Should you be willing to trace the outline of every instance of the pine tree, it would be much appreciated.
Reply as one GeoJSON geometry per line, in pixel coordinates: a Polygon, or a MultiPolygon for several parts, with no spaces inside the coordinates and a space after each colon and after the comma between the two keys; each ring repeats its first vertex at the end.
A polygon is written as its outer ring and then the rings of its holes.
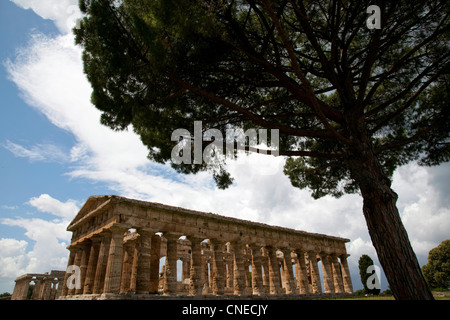
{"type": "MultiPolygon", "coordinates": [[[[170,134],[179,128],[192,128],[194,121],[202,121],[203,130],[236,128],[277,129],[280,135],[279,154],[287,158],[284,170],[294,187],[311,189],[313,198],[359,192],[363,198],[363,212],[372,242],[396,299],[433,299],[411,246],[396,205],[398,196],[391,187],[392,174],[397,167],[414,160],[424,165],[436,165],[450,159],[449,128],[450,77],[449,22],[450,2],[442,0],[418,1],[302,0],[191,0],[133,0],[80,0],[80,7],[85,15],[80,28],[75,30],[77,43],[84,47],[84,68],[93,89],[92,102],[102,113],[101,122],[115,130],[123,130],[131,126],[149,149],[149,159],[162,163],[171,162],[174,144],[170,134]],[[375,3],[379,9],[379,28],[368,28],[368,7],[375,3]]],[[[226,188],[234,180],[226,170],[226,160],[217,156],[214,162],[197,164],[172,162],[172,166],[179,172],[188,173],[211,170],[219,188],[226,188]]],[[[183,137],[183,143],[194,144],[194,136],[183,137]]],[[[203,141],[200,152],[210,145],[203,141]]]]}
{"type": "MultiPolygon", "coordinates": [[[[360,258],[358,262],[358,266],[359,268],[361,281],[364,287],[364,291],[366,294],[370,294],[377,295],[380,293],[380,288],[369,288],[368,285],[368,279],[372,284],[376,284],[372,280],[375,276],[374,272],[369,269],[369,267],[374,265],[374,263],[370,256],[364,254],[360,258]]],[[[380,279],[378,278],[377,283],[379,284],[380,283],[380,279]]]]}

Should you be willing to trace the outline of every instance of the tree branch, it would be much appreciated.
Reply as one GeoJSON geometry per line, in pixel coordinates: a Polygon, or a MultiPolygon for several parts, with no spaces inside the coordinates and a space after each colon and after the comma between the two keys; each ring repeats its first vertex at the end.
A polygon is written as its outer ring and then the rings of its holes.
{"type": "Polygon", "coordinates": [[[293,151],[287,150],[283,151],[279,151],[279,155],[286,156],[295,156],[310,157],[328,159],[344,159],[347,155],[347,153],[343,152],[329,152],[331,153],[318,152],[311,151],[295,150],[293,151]]]}
{"type": "Polygon", "coordinates": [[[324,115],[322,109],[315,96],[314,91],[311,86],[309,82],[304,75],[299,66],[291,43],[288,38],[284,30],[275,14],[271,5],[268,0],[263,0],[263,3],[267,10],[277,30],[280,35],[287,51],[292,64],[294,68],[295,73],[301,82],[306,91],[311,98],[311,106],[318,116],[322,123],[329,132],[339,141],[344,144],[349,145],[351,144],[350,140],[346,138],[337,132],[330,124],[324,115]]]}
{"type": "MultiPolygon", "coordinates": [[[[371,134],[377,131],[396,116],[397,116],[411,106],[412,104],[417,98],[421,92],[425,89],[439,77],[443,71],[444,67],[432,76],[426,81],[414,92],[413,96],[406,101],[403,105],[391,113],[382,117],[376,127],[371,130],[371,134]]],[[[365,113],[365,118],[369,117],[382,111],[396,101],[397,101],[406,95],[416,84],[421,79],[439,62],[439,63],[447,57],[450,57],[450,53],[446,54],[448,55],[442,57],[436,62],[432,65],[428,67],[424,70],[415,78],[414,78],[406,88],[392,98],[373,109],[365,113]]]]}
{"type": "MultiPolygon", "coordinates": [[[[305,90],[302,86],[300,86],[282,70],[280,70],[280,67],[275,67],[261,56],[250,46],[246,46],[245,49],[237,45],[230,40],[226,41],[233,47],[244,54],[249,58],[260,65],[264,71],[272,75],[279,80],[281,85],[291,92],[301,102],[312,108],[313,100],[315,100],[322,108],[323,114],[330,119],[338,123],[342,123],[342,114],[327,105],[316,97],[313,90],[313,96],[305,90]]],[[[240,36],[244,37],[246,36],[242,35],[240,36]]]]}
{"type": "MultiPolygon", "coordinates": [[[[436,39],[436,37],[439,33],[438,32],[441,27],[443,23],[447,18],[448,13],[439,24],[431,35],[423,40],[410,50],[402,57],[394,63],[390,69],[380,75],[378,75],[379,79],[372,87],[366,97],[364,101],[363,105],[367,105],[367,104],[375,93],[379,86],[386,80],[388,76],[393,74],[406,64],[407,60],[415,53],[419,50],[423,48],[429,42],[436,39]]],[[[405,30],[399,34],[406,33],[409,29],[405,28],[405,30]]],[[[388,48],[384,48],[381,52],[385,52],[388,48]]],[[[441,28],[440,33],[444,32],[441,28]]],[[[392,41],[392,39],[389,40],[392,41]]]]}
{"type": "Polygon", "coordinates": [[[401,147],[416,141],[420,139],[420,137],[421,137],[429,132],[433,129],[433,125],[431,125],[425,128],[424,128],[409,138],[401,140],[395,140],[380,146],[380,147],[374,149],[375,154],[378,154],[390,149],[397,148],[401,147]]]}
{"type": "Polygon", "coordinates": [[[186,89],[213,102],[218,103],[224,106],[241,114],[256,124],[262,127],[270,129],[278,129],[282,132],[291,135],[301,137],[308,137],[326,139],[332,139],[333,137],[328,131],[306,130],[298,129],[274,123],[269,122],[258,116],[248,110],[237,105],[223,98],[217,96],[211,93],[197,87],[195,87],[188,83],[172,75],[171,79],[186,89]]]}

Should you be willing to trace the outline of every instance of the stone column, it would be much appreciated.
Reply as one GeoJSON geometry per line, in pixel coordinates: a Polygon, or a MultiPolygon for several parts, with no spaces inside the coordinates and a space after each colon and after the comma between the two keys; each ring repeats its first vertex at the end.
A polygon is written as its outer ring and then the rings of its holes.
{"type": "Polygon", "coordinates": [[[50,300],[50,296],[52,283],[52,279],[48,277],[43,279],[43,288],[42,293],[41,300],[50,300]]]}
{"type": "Polygon", "coordinates": [[[245,295],[245,271],[243,258],[243,254],[244,244],[238,243],[232,243],[233,248],[234,250],[233,254],[234,276],[234,295],[245,295]]]}
{"type": "Polygon", "coordinates": [[[201,267],[202,287],[202,294],[209,294],[210,292],[209,270],[209,265],[208,258],[204,253],[201,258],[201,267]]]}
{"type": "MultiPolygon", "coordinates": [[[[67,281],[70,275],[66,272],[64,277],[63,286],[61,294],[61,296],[67,296],[68,294],[68,290],[67,281]]],[[[69,248],[70,252],[67,268],[68,267],[74,264],[76,250],[72,247],[69,248]]]]}
{"type": "Polygon", "coordinates": [[[201,265],[202,260],[201,257],[201,241],[204,239],[193,237],[186,238],[191,242],[191,253],[190,274],[189,295],[194,296],[201,295],[202,293],[201,272],[202,274],[201,265]]]}
{"type": "Polygon", "coordinates": [[[83,294],[92,294],[93,292],[95,278],[95,274],[97,266],[99,251],[101,242],[101,238],[97,237],[93,237],[91,240],[92,242],[90,251],[89,256],[87,269],[86,274],[86,278],[84,283],[83,294]]]}
{"type": "Polygon", "coordinates": [[[139,250],[139,244],[135,240],[131,247],[130,254],[131,259],[132,257],[132,262],[131,266],[129,290],[131,292],[136,292],[136,287],[138,270],[139,250]]]}
{"type": "Polygon", "coordinates": [[[22,300],[24,299],[20,299],[22,295],[22,291],[21,291],[24,286],[24,281],[22,280],[17,280],[16,278],[15,283],[15,284],[11,298],[11,300],[22,300]]]}
{"type": "Polygon", "coordinates": [[[331,269],[333,278],[334,292],[337,293],[343,293],[343,283],[342,278],[340,265],[337,259],[337,255],[332,254],[329,258],[331,263],[331,269]]]}
{"type": "Polygon", "coordinates": [[[27,278],[26,278],[21,286],[21,292],[20,290],[21,295],[19,297],[21,298],[18,300],[26,300],[28,295],[28,291],[30,286],[31,279],[27,278]]]}
{"type": "Polygon", "coordinates": [[[225,267],[223,259],[223,254],[225,242],[215,239],[210,239],[210,241],[212,252],[212,293],[215,295],[223,295],[224,293],[225,281],[224,277],[225,273],[225,267]]]}
{"type": "Polygon", "coordinates": [[[347,261],[348,254],[344,254],[340,256],[341,266],[342,275],[343,281],[344,291],[347,293],[353,293],[352,281],[351,280],[349,269],[347,261]]]}
{"type": "Polygon", "coordinates": [[[270,294],[275,295],[280,295],[281,293],[280,277],[279,266],[276,254],[276,248],[275,248],[268,246],[266,249],[268,254],[269,274],[269,290],[270,294]]]}
{"type": "Polygon", "coordinates": [[[161,238],[158,234],[154,234],[151,239],[151,245],[150,268],[150,280],[149,293],[152,294],[156,294],[158,293],[159,281],[159,272],[160,256],[161,238]]]}
{"type": "Polygon", "coordinates": [[[246,288],[252,288],[251,276],[250,269],[249,270],[250,266],[251,265],[247,265],[245,262],[244,264],[245,276],[245,284],[246,288]]]}
{"type": "Polygon", "coordinates": [[[110,228],[111,233],[112,231],[110,246],[108,256],[108,261],[106,271],[103,293],[119,293],[120,289],[121,277],[122,273],[123,253],[123,240],[126,229],[121,227],[114,226],[110,228]]]}
{"type": "Polygon", "coordinates": [[[30,279],[31,278],[25,277],[14,281],[16,282],[14,289],[11,299],[12,300],[26,300],[29,287],[30,279]]]}
{"type": "Polygon", "coordinates": [[[292,261],[291,254],[292,250],[287,248],[285,248],[281,250],[283,253],[283,260],[284,268],[283,279],[285,284],[286,290],[286,294],[295,294],[295,289],[296,287],[293,274],[292,261]]]}
{"type": "Polygon", "coordinates": [[[263,295],[264,293],[261,270],[262,267],[261,262],[261,248],[255,245],[251,245],[250,247],[252,252],[252,291],[253,295],[263,295]]]}
{"type": "Polygon", "coordinates": [[[80,282],[81,284],[80,288],[76,288],[75,290],[75,294],[83,294],[84,290],[84,282],[85,282],[88,265],[88,261],[90,254],[92,241],[89,240],[82,243],[81,251],[80,268],[80,282]]]}
{"type": "Polygon", "coordinates": [[[309,284],[306,266],[305,263],[305,257],[304,252],[300,250],[296,250],[297,258],[296,264],[296,268],[297,286],[300,294],[309,294],[309,284]]]}
{"type": "Polygon", "coordinates": [[[226,247],[225,246],[226,250],[227,253],[231,254],[231,258],[230,260],[230,255],[228,255],[228,259],[226,261],[226,287],[231,290],[234,290],[234,283],[233,285],[234,277],[234,272],[233,253],[232,255],[233,250],[233,249],[230,242],[227,242],[226,247]]]}
{"type": "Polygon", "coordinates": [[[316,252],[312,251],[308,251],[308,258],[310,265],[311,280],[312,292],[315,293],[322,293],[322,289],[321,284],[319,272],[317,261],[317,256],[316,252]]]}
{"type": "Polygon", "coordinates": [[[263,281],[264,293],[269,293],[270,284],[269,275],[269,260],[267,254],[267,250],[264,248],[263,247],[264,253],[264,254],[262,258],[263,274],[262,279],[263,277],[263,281]]]}
{"type": "Polygon", "coordinates": [[[111,232],[105,231],[102,235],[97,264],[95,275],[93,294],[98,294],[103,293],[103,289],[104,287],[106,270],[108,262],[108,256],[111,240],[111,232]]]}
{"type": "Polygon", "coordinates": [[[324,293],[334,293],[334,290],[333,281],[330,262],[328,254],[324,253],[320,253],[320,255],[322,262],[322,269],[324,288],[324,293]]]}
{"type": "Polygon", "coordinates": [[[138,249],[139,247],[137,262],[136,288],[136,294],[148,294],[150,285],[150,273],[151,251],[151,243],[152,237],[154,233],[141,229],[136,230],[140,235],[138,239],[139,243],[138,249]]]}
{"type": "MultiPolygon", "coordinates": [[[[120,293],[126,293],[130,291],[135,292],[135,285],[133,290],[131,290],[132,276],[133,271],[132,269],[134,262],[134,257],[136,242],[134,241],[128,241],[124,244],[123,251],[123,259],[122,272],[120,289],[120,293]]],[[[134,281],[136,280],[134,276],[134,281]]]]}
{"type": "Polygon", "coordinates": [[[182,281],[184,284],[186,280],[189,279],[190,269],[190,259],[186,258],[183,258],[181,259],[182,263],[182,281]]]}
{"type": "Polygon", "coordinates": [[[61,295],[64,285],[63,286],[64,280],[65,279],[58,279],[57,289],[56,292],[55,299],[58,299],[61,295]]]}
{"type": "Polygon", "coordinates": [[[59,278],[58,279],[54,281],[56,281],[55,290],[56,288],[55,293],[55,300],[57,300],[61,295],[62,290],[63,286],[63,279],[59,278]]]}
{"type": "Polygon", "coordinates": [[[51,300],[55,300],[56,294],[56,288],[58,281],[55,281],[53,278],[51,281],[51,287],[49,299],[51,300]]]}
{"type": "MultiPolygon", "coordinates": [[[[40,293],[41,291],[42,279],[40,279],[36,277],[36,279],[32,280],[35,282],[35,286],[32,293],[31,298],[31,300],[39,300],[40,293]]],[[[69,295],[71,294],[70,291],[72,290],[69,290],[69,295]]]]}
{"type": "Polygon", "coordinates": [[[232,261],[227,261],[226,267],[227,275],[226,284],[227,288],[234,290],[234,259],[230,260],[232,261]]]}
{"type": "Polygon", "coordinates": [[[163,289],[164,295],[176,295],[177,281],[177,241],[179,237],[178,235],[164,234],[164,236],[167,240],[167,249],[165,265],[165,271],[164,284],[163,289]]]}

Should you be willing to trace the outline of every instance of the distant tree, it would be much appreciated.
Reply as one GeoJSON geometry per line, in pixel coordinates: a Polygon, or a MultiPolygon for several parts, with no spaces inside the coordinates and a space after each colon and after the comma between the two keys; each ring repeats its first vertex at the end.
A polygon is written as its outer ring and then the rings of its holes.
{"type": "MultiPolygon", "coordinates": [[[[148,148],[150,160],[171,164],[179,172],[191,174],[210,169],[219,188],[227,188],[233,181],[221,157],[207,163],[178,163],[171,158],[174,145],[170,135],[178,128],[193,128],[194,121],[202,121],[203,130],[216,129],[223,133],[229,128],[278,129],[280,135],[279,154],[287,157],[284,170],[294,187],[310,189],[314,198],[360,192],[363,198],[363,212],[374,247],[396,299],[434,299],[422,274],[396,205],[398,196],[391,187],[393,171],[399,166],[415,160],[424,165],[436,165],[450,160],[449,118],[450,66],[450,2],[446,0],[390,1],[352,0],[125,0],[80,0],[80,9],[85,15],[80,28],[74,29],[77,44],[83,47],[84,69],[93,88],[92,102],[102,113],[101,122],[116,131],[132,127],[148,148]],[[380,14],[374,29],[368,27],[368,7],[376,4],[380,14]]],[[[182,138],[182,143],[192,145],[191,153],[211,152],[209,141],[197,145],[192,130],[182,138]]],[[[213,143],[224,145],[225,141],[218,139],[213,143]]]]}
{"type": "Polygon", "coordinates": [[[450,239],[444,241],[439,245],[431,250],[430,251],[428,257],[428,263],[422,267],[423,274],[427,282],[431,288],[447,288],[450,284],[450,239]]]}
{"type": "Polygon", "coordinates": [[[370,266],[374,265],[373,261],[369,256],[364,254],[360,258],[358,262],[360,274],[361,281],[364,287],[364,292],[368,294],[372,294],[377,295],[380,293],[380,289],[369,289],[367,285],[367,280],[373,275],[373,271],[371,274],[367,272],[369,267],[370,266]]]}

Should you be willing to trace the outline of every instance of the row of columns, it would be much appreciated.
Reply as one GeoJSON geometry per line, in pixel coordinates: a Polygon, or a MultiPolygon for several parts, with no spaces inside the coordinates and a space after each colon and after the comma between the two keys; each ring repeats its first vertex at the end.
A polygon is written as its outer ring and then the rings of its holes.
{"type": "Polygon", "coordinates": [[[28,292],[30,288],[31,282],[34,282],[34,287],[30,297],[31,300],[53,300],[58,298],[61,292],[63,286],[62,284],[64,279],[60,279],[48,276],[49,277],[34,277],[30,276],[17,280],[15,285],[13,294],[11,298],[13,300],[25,300],[28,298],[28,292]]]}
{"type": "MultiPolygon", "coordinates": [[[[152,232],[138,229],[139,237],[133,242],[124,242],[124,234],[128,229],[120,227],[114,227],[96,237],[70,248],[71,252],[68,265],[76,265],[80,267],[80,286],[75,289],[68,289],[66,282],[70,274],[66,273],[62,296],[82,294],[101,294],[134,292],[138,294],[158,293],[159,279],[159,265],[161,237],[152,232]]],[[[282,294],[280,268],[276,252],[280,249],[283,253],[283,281],[286,294],[297,294],[322,293],[316,252],[307,252],[285,248],[264,247],[263,251],[266,258],[262,257],[261,247],[254,245],[248,245],[251,251],[252,274],[251,279],[251,290],[253,295],[261,295],[265,293],[264,286],[268,281],[269,294],[276,295],[282,294]],[[292,263],[292,252],[296,261],[295,278],[292,263]]],[[[224,261],[225,241],[216,239],[209,239],[212,252],[211,269],[211,286],[213,295],[224,295],[226,286],[232,286],[234,295],[244,295],[249,284],[246,280],[246,268],[244,256],[247,244],[236,242],[230,244],[233,249],[232,264],[224,261]],[[225,278],[228,273],[233,276],[225,278]]],[[[340,264],[337,256],[319,253],[323,271],[324,293],[349,293],[353,291],[345,254],[340,257],[340,264]]],[[[189,278],[189,296],[201,295],[203,288],[203,264],[201,243],[203,238],[187,236],[191,244],[189,273],[183,272],[185,277],[189,278]]],[[[164,233],[164,237],[167,241],[167,247],[162,290],[165,295],[175,295],[177,291],[177,243],[179,235],[164,233]]]]}
{"type": "MultiPolygon", "coordinates": [[[[233,293],[237,295],[245,294],[246,289],[250,284],[252,295],[261,295],[265,293],[265,288],[269,287],[268,294],[277,295],[282,293],[282,286],[287,294],[334,293],[352,293],[353,290],[347,262],[347,255],[340,255],[340,263],[337,256],[323,253],[319,255],[322,265],[322,273],[324,281],[324,289],[322,290],[317,257],[317,253],[312,251],[308,252],[283,248],[279,251],[283,252],[282,271],[282,277],[280,273],[280,266],[277,255],[277,249],[273,247],[264,247],[264,259],[261,253],[261,247],[250,245],[251,255],[251,283],[248,278],[248,268],[244,263],[244,253],[246,249],[246,245],[235,243],[230,244],[234,250],[231,264],[224,262],[223,255],[225,243],[217,240],[210,240],[212,253],[211,270],[211,288],[213,294],[220,295],[224,293],[224,287],[233,288],[233,293]],[[292,252],[295,253],[295,277],[292,262],[292,252]],[[226,282],[223,275],[227,275],[226,282]],[[283,285],[280,283],[283,278],[283,285]]],[[[190,267],[190,285],[189,294],[194,295],[201,294],[203,285],[205,281],[201,278],[204,273],[202,269],[206,262],[197,257],[200,253],[200,238],[189,238],[192,243],[191,263],[195,265],[190,267]]],[[[183,274],[185,274],[185,266],[183,262],[183,274]]]]}
{"type": "Polygon", "coordinates": [[[70,274],[66,273],[62,296],[66,296],[82,294],[103,294],[125,292],[133,290],[137,293],[157,293],[159,277],[159,248],[157,254],[152,255],[151,248],[157,248],[160,244],[160,237],[144,230],[140,230],[138,240],[129,247],[123,241],[126,228],[114,227],[105,231],[101,234],[90,239],[69,249],[70,251],[68,266],[75,265],[80,267],[80,286],[74,289],[70,289],[66,284],[70,274]],[[152,260],[152,256],[157,257],[157,261],[152,260]]]}

